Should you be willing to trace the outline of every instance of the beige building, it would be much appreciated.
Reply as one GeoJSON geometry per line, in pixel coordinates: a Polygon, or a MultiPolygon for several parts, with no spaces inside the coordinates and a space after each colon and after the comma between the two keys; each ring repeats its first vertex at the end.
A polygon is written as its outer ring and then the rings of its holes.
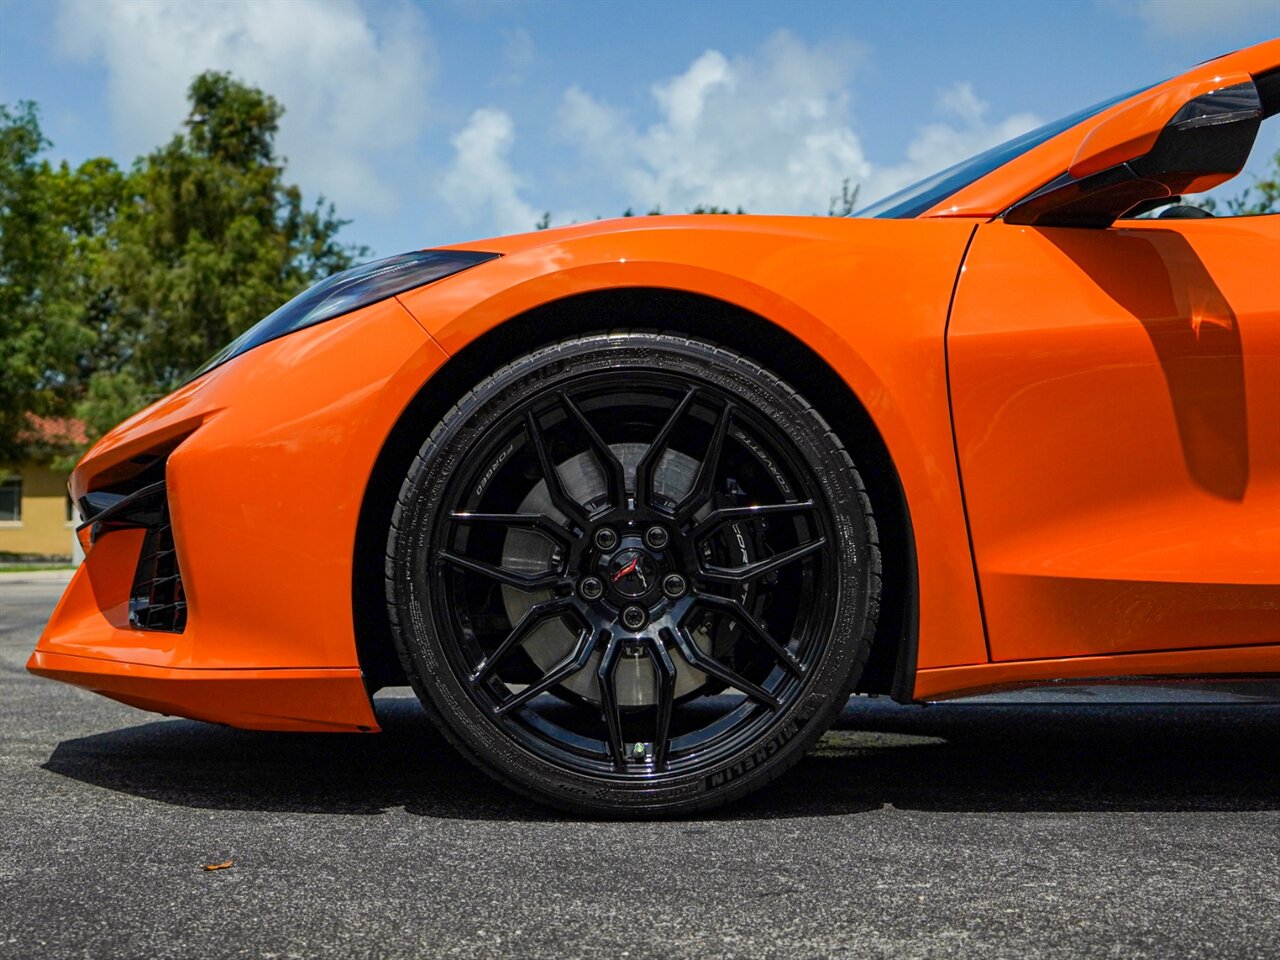
{"type": "MultiPolygon", "coordinates": [[[[79,554],[74,535],[76,522],[67,490],[67,474],[40,463],[31,462],[13,467],[0,467],[0,562],[22,558],[69,558],[79,554]]],[[[33,428],[39,439],[55,444],[69,441],[81,446],[85,441],[83,425],[73,421],[58,421],[31,417],[33,428]]]]}

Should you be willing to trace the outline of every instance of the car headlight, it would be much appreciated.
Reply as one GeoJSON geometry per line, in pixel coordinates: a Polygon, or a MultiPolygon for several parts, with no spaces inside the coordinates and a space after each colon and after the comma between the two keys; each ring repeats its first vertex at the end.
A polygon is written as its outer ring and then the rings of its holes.
{"type": "Polygon", "coordinates": [[[447,250],[427,250],[410,252],[356,266],[322,280],[283,305],[225,346],[191,376],[192,380],[256,346],[456,273],[500,256],[494,253],[447,250]]]}

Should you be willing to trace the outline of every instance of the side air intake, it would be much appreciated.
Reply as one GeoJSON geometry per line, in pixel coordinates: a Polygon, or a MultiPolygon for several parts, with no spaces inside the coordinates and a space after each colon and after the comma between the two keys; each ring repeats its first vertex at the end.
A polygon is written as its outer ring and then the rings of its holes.
{"type": "Polygon", "coordinates": [[[129,603],[129,620],[133,628],[180,633],[185,629],[187,614],[186,599],[173,536],[165,482],[160,480],[125,493],[103,490],[90,493],[81,499],[81,511],[87,518],[80,531],[88,530],[90,546],[109,531],[123,529],[143,529],[145,533],[131,588],[129,603]]]}
{"type": "Polygon", "coordinates": [[[166,498],[162,503],[155,525],[147,528],[135,575],[129,603],[130,623],[134,628],[180,633],[185,629],[187,615],[187,608],[181,572],[179,568],[166,498]]]}

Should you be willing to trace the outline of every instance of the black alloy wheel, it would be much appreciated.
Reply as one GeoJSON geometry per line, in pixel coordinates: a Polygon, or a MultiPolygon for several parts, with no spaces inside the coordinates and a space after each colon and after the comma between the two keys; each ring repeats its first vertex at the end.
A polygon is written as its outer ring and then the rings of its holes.
{"type": "Polygon", "coordinates": [[[811,406],[779,379],[739,355],[700,341],[649,333],[617,332],[582,337],[533,352],[484,380],[447,414],[425,442],[405,481],[388,541],[387,588],[392,627],[407,672],[429,713],[463,753],[497,779],[542,802],[580,812],[625,816],[675,814],[714,806],[764,785],[801,757],[839,712],[867,656],[877,609],[881,572],[870,502],[842,444],[811,406]]]}

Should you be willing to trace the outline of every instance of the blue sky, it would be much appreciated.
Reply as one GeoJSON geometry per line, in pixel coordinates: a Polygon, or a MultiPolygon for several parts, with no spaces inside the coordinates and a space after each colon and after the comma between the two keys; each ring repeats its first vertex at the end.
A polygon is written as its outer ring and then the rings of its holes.
{"type": "Polygon", "coordinates": [[[1017,2],[602,2],[255,0],[202,3],[192,0],[0,0],[0,101],[37,100],[54,157],[74,162],[105,154],[126,163],[172,136],[185,113],[183,94],[191,75],[208,68],[227,69],[275,94],[288,109],[278,142],[289,159],[287,175],[311,197],[324,193],[353,221],[344,235],[380,253],[529,229],[544,210],[558,223],[651,208],[677,213],[700,203],[743,206],[753,213],[821,213],[845,176],[860,184],[866,201],[1038,124],[1116,93],[1155,81],[1204,59],[1280,34],[1280,0],[1092,0],[1017,2]]]}

